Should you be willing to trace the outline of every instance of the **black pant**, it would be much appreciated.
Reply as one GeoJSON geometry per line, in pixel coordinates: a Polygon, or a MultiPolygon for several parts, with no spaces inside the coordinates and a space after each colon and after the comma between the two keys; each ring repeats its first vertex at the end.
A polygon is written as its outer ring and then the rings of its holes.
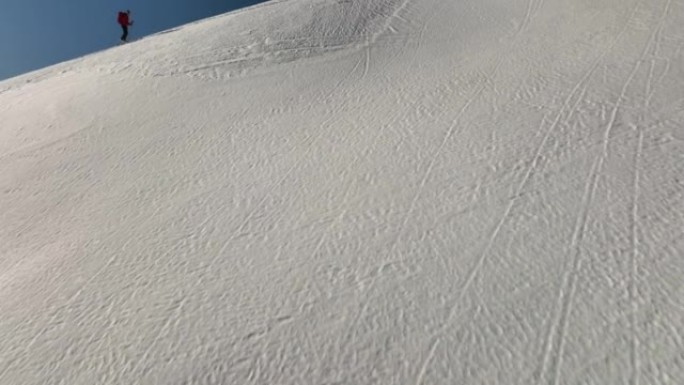
{"type": "Polygon", "coordinates": [[[128,26],[124,25],[121,25],[123,32],[121,39],[122,41],[126,41],[128,36],[128,26]]]}

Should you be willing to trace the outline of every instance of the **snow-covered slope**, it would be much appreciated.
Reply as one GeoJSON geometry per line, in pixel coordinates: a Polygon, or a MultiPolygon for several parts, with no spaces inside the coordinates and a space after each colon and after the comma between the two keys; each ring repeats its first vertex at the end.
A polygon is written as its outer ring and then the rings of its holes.
{"type": "Polygon", "coordinates": [[[221,16],[0,83],[0,384],[684,384],[684,29],[684,3],[674,0],[280,0],[221,16]]]}

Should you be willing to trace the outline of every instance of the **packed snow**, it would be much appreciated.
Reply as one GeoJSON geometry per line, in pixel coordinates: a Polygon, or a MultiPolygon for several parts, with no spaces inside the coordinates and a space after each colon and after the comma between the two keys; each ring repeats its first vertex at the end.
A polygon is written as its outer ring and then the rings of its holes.
{"type": "Polygon", "coordinates": [[[0,383],[7,384],[644,384],[684,385],[684,2],[677,0],[278,0],[219,16],[0,83],[0,383]]]}

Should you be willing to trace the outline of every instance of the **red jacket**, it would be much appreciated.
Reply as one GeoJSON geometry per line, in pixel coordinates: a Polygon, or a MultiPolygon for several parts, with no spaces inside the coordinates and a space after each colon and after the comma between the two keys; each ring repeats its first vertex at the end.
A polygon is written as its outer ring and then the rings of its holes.
{"type": "Polygon", "coordinates": [[[120,25],[124,26],[128,26],[129,24],[129,15],[125,12],[120,12],[119,11],[117,20],[120,25]]]}

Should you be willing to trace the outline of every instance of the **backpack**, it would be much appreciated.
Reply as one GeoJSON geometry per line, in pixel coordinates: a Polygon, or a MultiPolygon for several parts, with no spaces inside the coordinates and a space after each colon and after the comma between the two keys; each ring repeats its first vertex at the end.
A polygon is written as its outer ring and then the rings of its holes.
{"type": "Polygon", "coordinates": [[[127,25],[128,23],[128,15],[124,12],[120,12],[118,13],[117,22],[122,25],[127,25]]]}

